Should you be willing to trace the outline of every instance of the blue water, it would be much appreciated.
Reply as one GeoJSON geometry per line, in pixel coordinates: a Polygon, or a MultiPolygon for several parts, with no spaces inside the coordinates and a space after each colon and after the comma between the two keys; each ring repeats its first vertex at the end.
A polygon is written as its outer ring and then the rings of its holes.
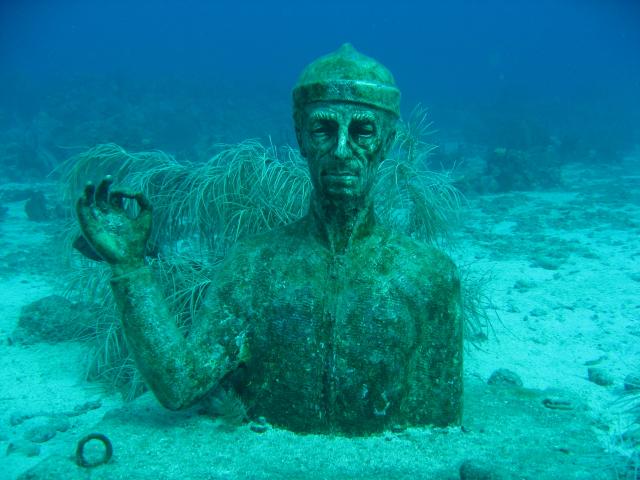
{"type": "Polygon", "coordinates": [[[289,113],[290,91],[304,65],[347,41],[391,68],[402,91],[405,116],[418,102],[429,108],[441,143],[450,139],[492,146],[531,147],[554,136],[620,156],[640,140],[640,2],[634,0],[450,1],[339,1],[305,2],[283,1],[86,1],[5,0],[0,7],[0,127],[5,129],[18,123],[27,129],[44,110],[57,125],[47,131],[54,139],[42,139],[58,160],[66,154],[58,147],[113,141],[135,149],[147,145],[192,157],[203,154],[192,146],[214,128],[216,141],[239,141],[246,137],[272,137],[276,143],[294,143],[289,113]],[[129,120],[99,132],[102,119],[122,113],[124,103],[129,110],[129,120]],[[64,130],[60,124],[74,123],[74,131],[64,130]]]}

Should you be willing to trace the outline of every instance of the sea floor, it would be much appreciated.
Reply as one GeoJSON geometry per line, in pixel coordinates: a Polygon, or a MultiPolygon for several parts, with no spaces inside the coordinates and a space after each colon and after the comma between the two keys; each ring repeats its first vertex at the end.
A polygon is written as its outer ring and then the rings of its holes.
{"type": "Polygon", "coordinates": [[[625,376],[640,373],[640,165],[637,158],[615,166],[570,165],[563,169],[564,188],[542,192],[518,192],[470,197],[463,211],[453,254],[462,269],[484,279],[484,291],[495,308],[487,338],[468,345],[465,362],[466,387],[464,428],[414,429],[361,439],[298,435],[274,429],[258,434],[245,425],[230,431],[209,418],[189,412],[173,413],[162,410],[148,393],[130,404],[96,384],[84,381],[86,345],[80,342],[24,345],[10,341],[23,306],[51,294],[64,294],[66,286],[57,251],[62,225],[55,221],[29,222],[22,200],[4,202],[9,211],[0,225],[0,427],[0,478],[136,478],[232,479],[237,478],[460,478],[458,470],[465,459],[480,463],[504,479],[636,478],[624,464],[624,457],[633,454],[633,447],[621,438],[634,422],[624,390],[625,376]],[[95,430],[109,435],[113,443],[113,458],[109,464],[90,470],[75,466],[75,449],[80,438],[95,430]],[[496,369],[509,369],[521,377],[524,387],[487,386],[486,381],[496,369]],[[612,382],[604,387],[589,378],[588,369],[595,367],[612,382]],[[51,420],[66,418],[59,430],[51,427],[51,420]],[[548,408],[550,401],[569,408],[548,408]],[[41,429],[45,437],[33,437],[41,429]]]}

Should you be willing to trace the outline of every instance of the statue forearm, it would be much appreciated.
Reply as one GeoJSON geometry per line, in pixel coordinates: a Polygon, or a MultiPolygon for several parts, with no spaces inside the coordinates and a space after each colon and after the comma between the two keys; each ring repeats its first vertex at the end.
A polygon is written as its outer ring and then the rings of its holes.
{"type": "Polygon", "coordinates": [[[188,406],[209,391],[229,369],[229,362],[223,347],[209,349],[185,338],[172,316],[160,288],[149,267],[144,267],[113,277],[111,283],[113,292],[122,317],[123,330],[128,346],[134,357],[136,364],[147,384],[162,404],[169,409],[177,409],[188,406]]]}

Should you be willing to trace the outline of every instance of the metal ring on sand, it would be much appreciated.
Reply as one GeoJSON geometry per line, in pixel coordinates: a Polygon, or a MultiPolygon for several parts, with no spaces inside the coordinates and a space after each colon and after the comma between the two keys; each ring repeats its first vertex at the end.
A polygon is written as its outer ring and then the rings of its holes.
{"type": "Polygon", "coordinates": [[[102,464],[106,464],[111,459],[113,452],[113,448],[110,440],[104,434],[98,433],[91,433],[82,438],[78,443],[76,450],[76,462],[79,466],[87,468],[92,468],[102,464]],[[88,461],[84,455],[84,447],[90,440],[98,440],[104,445],[105,449],[104,455],[100,458],[94,461],[88,461]]]}

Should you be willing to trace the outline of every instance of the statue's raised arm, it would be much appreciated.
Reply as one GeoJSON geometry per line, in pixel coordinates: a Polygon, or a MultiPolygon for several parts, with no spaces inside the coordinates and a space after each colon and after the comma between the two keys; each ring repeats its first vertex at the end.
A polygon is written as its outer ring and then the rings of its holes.
{"type": "Polygon", "coordinates": [[[112,189],[112,177],[106,177],[96,187],[89,183],[76,205],[77,216],[84,237],[100,257],[110,264],[113,274],[111,282],[113,292],[122,317],[122,325],[127,344],[146,383],[165,407],[175,409],[188,406],[212,389],[226,373],[232,369],[234,362],[230,360],[225,350],[205,334],[200,334],[196,320],[190,336],[183,335],[169,310],[161,289],[149,267],[145,265],[144,255],[152,224],[152,208],[143,193],[120,189],[112,189]],[[137,202],[140,212],[133,219],[124,208],[125,198],[137,202]]]}

